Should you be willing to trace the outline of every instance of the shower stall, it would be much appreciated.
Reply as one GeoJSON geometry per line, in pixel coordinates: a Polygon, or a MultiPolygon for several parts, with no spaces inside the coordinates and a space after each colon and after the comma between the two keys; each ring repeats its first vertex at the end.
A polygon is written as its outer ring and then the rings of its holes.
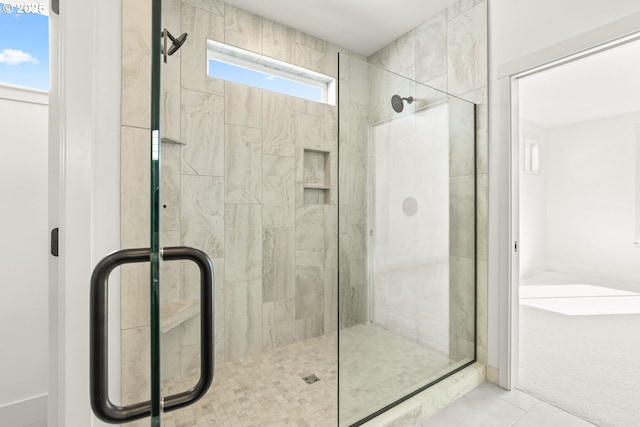
{"type": "MultiPolygon", "coordinates": [[[[121,160],[121,241],[124,248],[151,247],[150,263],[127,263],[118,270],[121,287],[121,385],[111,398],[124,408],[151,400],[149,412],[154,422],[169,426],[357,426],[476,361],[476,118],[475,104],[368,63],[366,58],[219,1],[174,1],[154,2],[153,14],[143,1],[123,3],[123,54],[121,160]],[[335,79],[335,104],[312,101],[207,75],[209,57],[205,48],[211,40],[320,72],[335,79]],[[213,366],[213,382],[207,393],[193,404],[153,409],[154,401],[192,389],[208,365],[213,366]],[[214,282],[210,308],[202,301],[205,266],[172,254],[173,248],[195,248],[211,261],[214,282]],[[161,50],[168,47],[167,38],[150,39],[149,34],[180,34],[164,63],[161,50]],[[212,360],[201,361],[202,341],[211,339],[212,360]],[[209,317],[214,331],[208,336],[209,317]]],[[[149,425],[149,419],[138,417],[126,425],[149,425]]]]}

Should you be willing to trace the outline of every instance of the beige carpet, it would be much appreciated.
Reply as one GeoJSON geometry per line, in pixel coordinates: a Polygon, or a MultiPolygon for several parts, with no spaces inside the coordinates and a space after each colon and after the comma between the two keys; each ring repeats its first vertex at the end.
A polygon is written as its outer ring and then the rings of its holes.
{"type": "MultiPolygon", "coordinates": [[[[518,388],[541,399],[603,427],[640,427],[640,314],[570,315],[520,304],[520,383],[518,388]]],[[[544,276],[537,280],[530,278],[523,283],[530,285],[554,283],[544,276]]],[[[584,279],[572,281],[565,280],[558,284],[586,283],[584,279]]],[[[603,281],[593,282],[599,286],[604,286],[603,281]]]]}

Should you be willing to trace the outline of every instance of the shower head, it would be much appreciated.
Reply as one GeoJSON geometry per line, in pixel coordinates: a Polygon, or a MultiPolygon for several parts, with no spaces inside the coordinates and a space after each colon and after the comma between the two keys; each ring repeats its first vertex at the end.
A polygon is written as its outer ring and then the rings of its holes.
{"type": "Polygon", "coordinates": [[[180,49],[180,48],[184,43],[187,40],[188,34],[184,33],[177,37],[175,37],[166,29],[162,31],[163,44],[164,42],[162,51],[164,58],[164,62],[167,63],[167,56],[170,56],[180,49]],[[171,45],[167,48],[168,40],[171,40],[171,45]]]}
{"type": "Polygon", "coordinates": [[[172,44],[169,48],[167,54],[169,56],[173,55],[184,43],[187,39],[188,35],[188,33],[184,33],[177,37],[173,37],[170,32],[169,32],[165,30],[166,32],[167,37],[171,40],[172,44]]]}
{"type": "Polygon", "coordinates": [[[402,98],[399,94],[398,96],[397,94],[392,96],[391,100],[391,104],[394,111],[398,113],[402,112],[404,108],[404,101],[407,101],[408,104],[411,104],[414,100],[415,99],[411,96],[407,98],[402,98]]]}

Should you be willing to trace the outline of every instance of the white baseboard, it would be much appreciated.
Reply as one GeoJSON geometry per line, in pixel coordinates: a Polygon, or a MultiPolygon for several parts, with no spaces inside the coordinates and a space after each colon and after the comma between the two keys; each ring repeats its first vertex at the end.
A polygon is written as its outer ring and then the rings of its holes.
{"type": "Polygon", "coordinates": [[[0,419],[3,425],[15,427],[46,427],[47,423],[47,394],[43,395],[5,405],[0,407],[0,419]]]}

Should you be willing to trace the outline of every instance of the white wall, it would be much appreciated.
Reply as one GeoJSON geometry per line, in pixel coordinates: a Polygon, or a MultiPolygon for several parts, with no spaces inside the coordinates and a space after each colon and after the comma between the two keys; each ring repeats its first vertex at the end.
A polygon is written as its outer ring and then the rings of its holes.
{"type": "MultiPolygon", "coordinates": [[[[50,331],[52,350],[50,356],[49,427],[84,426],[107,426],[92,415],[88,394],[89,384],[89,281],[93,267],[107,254],[120,248],[120,157],[121,29],[122,10],[120,1],[78,0],[63,0],[61,4],[62,15],[50,17],[52,32],[52,77],[50,104],[53,116],[61,119],[51,128],[50,141],[52,156],[49,162],[52,188],[58,192],[51,196],[49,209],[50,221],[60,226],[60,256],[50,270],[50,331]]],[[[113,402],[119,403],[120,351],[120,292],[116,289],[109,297],[110,391],[113,402]]]]}
{"type": "MultiPolygon", "coordinates": [[[[48,123],[48,93],[0,84],[0,139],[2,143],[2,154],[0,158],[0,196],[1,200],[0,219],[2,234],[0,242],[0,342],[3,349],[0,353],[0,420],[15,416],[16,407],[21,406],[20,402],[35,398],[46,405],[46,400],[37,399],[47,393],[48,351],[48,255],[49,250],[47,221],[48,123]]],[[[27,415],[42,419],[46,418],[46,406],[39,405],[31,406],[27,415]],[[34,414],[33,410],[40,411],[40,415],[34,414]]]]}
{"type": "Polygon", "coordinates": [[[530,122],[520,121],[520,128],[520,222],[519,250],[520,258],[520,275],[524,276],[547,270],[547,196],[546,189],[549,173],[549,167],[547,159],[549,155],[546,130],[530,122]],[[526,135],[534,135],[539,142],[541,171],[539,175],[523,173],[523,165],[524,139],[526,135]]]}
{"type": "MultiPolygon", "coordinates": [[[[636,143],[635,126],[640,123],[640,112],[546,129],[521,121],[520,134],[531,133],[540,136],[542,175],[520,174],[520,230],[519,243],[520,275],[525,276],[546,270],[579,274],[621,281],[635,281],[640,275],[640,248],[633,245],[636,234],[636,143]]],[[[525,101],[521,92],[521,100],[525,101]]]]}
{"type": "MultiPolygon", "coordinates": [[[[489,165],[489,272],[488,297],[489,337],[488,364],[493,367],[501,367],[500,336],[505,337],[507,329],[506,311],[499,305],[501,289],[503,293],[509,276],[508,260],[511,244],[509,240],[509,166],[508,103],[500,96],[505,89],[505,83],[498,71],[520,59],[556,44],[564,42],[614,21],[640,12],[640,3],[636,0],[610,0],[604,6],[602,0],[489,0],[489,54],[490,120],[489,165]]],[[[560,55],[567,55],[571,53],[566,44],[553,51],[560,55]]],[[[595,36],[585,42],[594,44],[598,41],[595,36]]],[[[489,379],[497,379],[489,368],[489,379]]],[[[505,384],[504,371],[501,375],[501,383],[505,384]]],[[[503,364],[506,352],[502,352],[503,364]]]]}
{"type": "Polygon", "coordinates": [[[636,168],[635,125],[640,124],[640,112],[618,116],[550,129],[548,135],[547,177],[548,181],[548,261],[550,270],[586,274],[604,278],[635,282],[640,275],[640,249],[633,245],[635,238],[636,168]]]}

